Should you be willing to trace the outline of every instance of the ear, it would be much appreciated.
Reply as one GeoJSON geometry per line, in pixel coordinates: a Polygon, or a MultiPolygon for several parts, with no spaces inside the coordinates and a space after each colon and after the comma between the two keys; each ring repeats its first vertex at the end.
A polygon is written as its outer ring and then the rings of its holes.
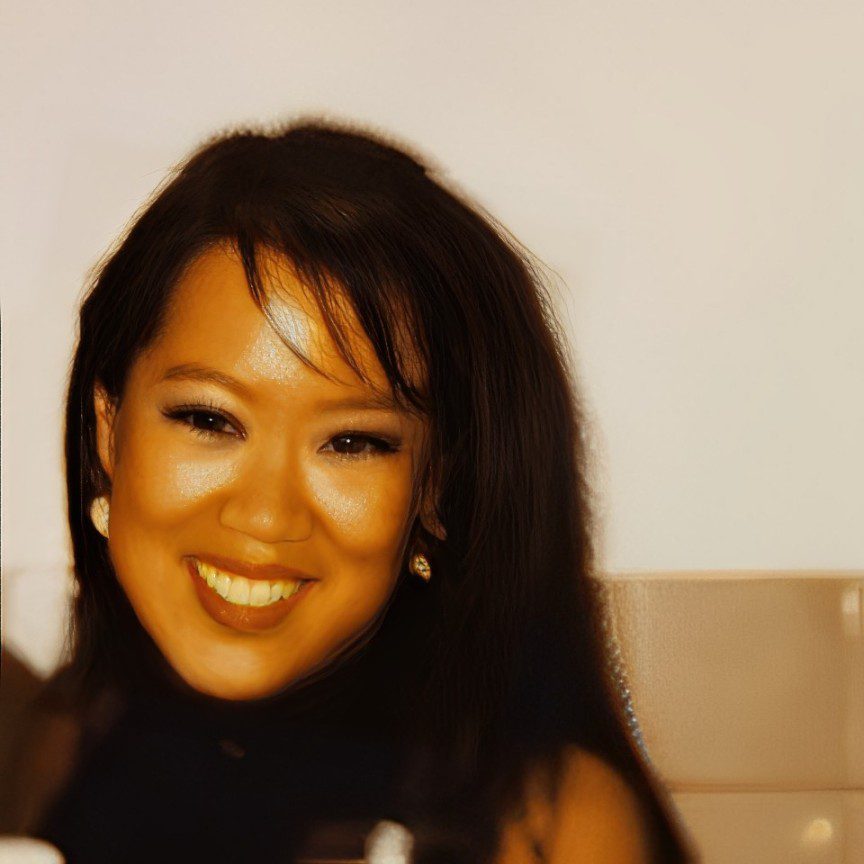
{"type": "Polygon", "coordinates": [[[115,456],[114,440],[115,436],[116,403],[109,395],[101,382],[96,382],[93,393],[96,422],[97,453],[102,467],[109,480],[113,479],[115,456]]]}

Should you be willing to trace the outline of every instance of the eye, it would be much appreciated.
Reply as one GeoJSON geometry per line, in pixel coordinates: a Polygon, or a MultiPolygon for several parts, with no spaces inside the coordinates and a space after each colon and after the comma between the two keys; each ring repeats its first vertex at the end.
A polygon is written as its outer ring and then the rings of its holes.
{"type": "Polygon", "coordinates": [[[399,448],[397,444],[378,437],[355,431],[346,431],[332,438],[328,444],[333,446],[333,451],[339,455],[351,458],[364,458],[377,455],[385,455],[397,452],[399,448]]]}
{"type": "MultiPolygon", "coordinates": [[[[179,405],[163,412],[165,417],[186,427],[194,434],[208,440],[224,437],[244,438],[244,434],[240,430],[240,424],[224,410],[215,405],[199,404],[179,405]]],[[[345,431],[330,439],[325,449],[331,448],[337,455],[351,459],[360,459],[378,455],[387,455],[399,451],[399,442],[357,431],[345,431]]]]}
{"type": "Polygon", "coordinates": [[[165,416],[188,427],[190,431],[199,436],[208,439],[216,438],[220,436],[243,437],[234,425],[234,421],[214,406],[200,405],[183,405],[164,412],[165,416]],[[227,431],[222,427],[227,426],[235,431],[227,431]]]}

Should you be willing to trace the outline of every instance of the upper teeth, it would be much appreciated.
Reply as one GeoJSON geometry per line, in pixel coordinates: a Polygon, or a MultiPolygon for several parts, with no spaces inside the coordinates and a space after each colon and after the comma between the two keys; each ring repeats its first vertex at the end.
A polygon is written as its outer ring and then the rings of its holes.
{"type": "Polygon", "coordinates": [[[252,580],[219,570],[211,565],[196,560],[195,564],[199,575],[215,591],[224,599],[232,604],[248,606],[266,606],[291,596],[299,590],[303,580],[252,580]]]}

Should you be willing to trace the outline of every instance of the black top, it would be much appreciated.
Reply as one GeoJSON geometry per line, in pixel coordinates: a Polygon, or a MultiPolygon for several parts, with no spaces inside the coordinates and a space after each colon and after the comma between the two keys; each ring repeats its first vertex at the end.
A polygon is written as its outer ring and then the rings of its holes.
{"type": "Polygon", "coordinates": [[[115,688],[109,695],[116,707],[106,728],[84,734],[75,770],[32,834],[56,845],[70,864],[173,860],[199,861],[288,862],[303,858],[363,858],[364,838],[381,818],[405,822],[394,798],[394,781],[402,760],[399,727],[387,692],[401,686],[396,673],[376,656],[374,639],[364,649],[308,685],[265,699],[238,703],[205,696],[187,687],[156,652],[139,669],[133,687],[115,688]]]}

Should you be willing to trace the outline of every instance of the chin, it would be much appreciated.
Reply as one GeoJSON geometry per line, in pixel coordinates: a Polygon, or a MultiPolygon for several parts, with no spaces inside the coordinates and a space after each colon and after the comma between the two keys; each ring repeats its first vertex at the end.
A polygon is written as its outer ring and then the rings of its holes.
{"type": "Polygon", "coordinates": [[[181,664],[170,663],[175,671],[189,687],[201,694],[220,699],[232,701],[245,701],[265,698],[273,695],[288,686],[293,679],[274,678],[262,671],[256,674],[246,670],[230,670],[221,675],[214,673],[214,667],[202,668],[196,664],[192,667],[181,664]]]}
{"type": "Polygon", "coordinates": [[[214,686],[209,683],[196,688],[200,692],[208,696],[228,701],[250,701],[265,698],[273,695],[281,689],[280,687],[263,686],[256,683],[236,682],[217,682],[214,686]]]}
{"type": "Polygon", "coordinates": [[[203,680],[190,681],[186,679],[188,684],[200,693],[216,698],[231,701],[247,701],[265,698],[273,695],[285,687],[287,683],[278,685],[268,681],[246,680],[214,680],[209,677],[203,680]]]}

